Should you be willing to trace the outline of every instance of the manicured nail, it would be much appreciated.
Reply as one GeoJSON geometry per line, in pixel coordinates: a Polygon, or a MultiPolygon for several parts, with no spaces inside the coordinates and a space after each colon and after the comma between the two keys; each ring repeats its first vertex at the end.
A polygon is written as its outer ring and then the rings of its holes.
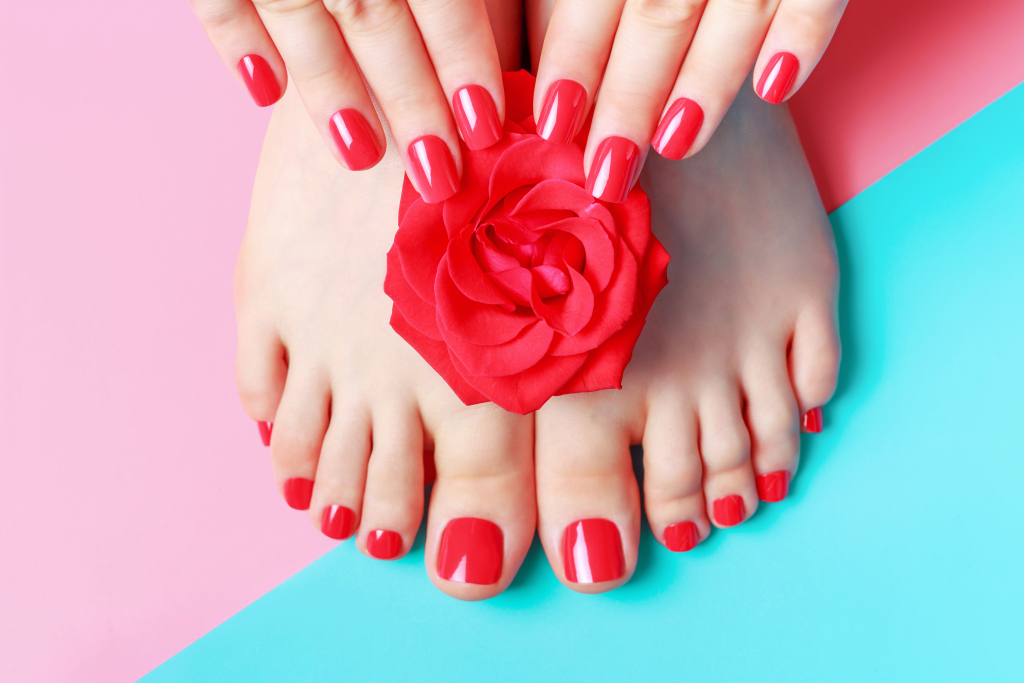
{"type": "Polygon", "coordinates": [[[585,90],[581,84],[571,80],[565,79],[554,82],[548,89],[540,115],[537,130],[539,136],[548,141],[564,144],[571,142],[582,120],[587,99],[585,90]]]}
{"type": "Polygon", "coordinates": [[[773,503],[781,501],[786,497],[788,490],[789,474],[785,471],[776,471],[756,477],[756,486],[759,499],[765,502],[773,503]]]}
{"type": "Polygon", "coordinates": [[[368,554],[377,559],[388,560],[393,559],[399,555],[402,547],[402,538],[397,532],[386,530],[374,530],[368,534],[366,542],[366,547],[368,554]]]}
{"type": "Polygon", "coordinates": [[[621,539],[617,526],[609,520],[597,518],[578,520],[567,527],[563,536],[563,560],[566,580],[576,583],[595,583],[616,580],[623,576],[625,568],[621,539]]]}
{"type": "Polygon", "coordinates": [[[264,107],[274,104],[282,95],[281,88],[273,71],[267,62],[261,57],[254,54],[250,54],[243,57],[238,63],[238,69],[251,96],[257,106],[264,107]]]}
{"type": "Polygon", "coordinates": [[[486,89],[477,85],[470,85],[457,90],[453,97],[453,108],[458,126],[466,145],[472,150],[484,149],[498,142],[504,135],[493,99],[486,89]]]}
{"type": "Polygon", "coordinates": [[[679,523],[668,526],[664,532],[664,540],[666,548],[674,552],[685,552],[690,550],[696,546],[700,540],[699,531],[695,523],[691,521],[679,523]]]}
{"type": "Polygon", "coordinates": [[[330,120],[330,132],[344,161],[349,170],[356,171],[371,167],[382,157],[384,149],[366,118],[354,109],[344,109],[335,113],[330,120]]]}
{"type": "Polygon", "coordinates": [[[434,457],[434,452],[431,450],[424,450],[423,455],[424,483],[424,487],[432,483],[436,480],[436,467],[434,457]]]}
{"type": "Polygon", "coordinates": [[[355,516],[353,511],[345,506],[336,505],[332,505],[324,509],[321,520],[321,530],[323,534],[333,539],[340,540],[347,539],[352,533],[352,529],[355,516]]]}
{"type": "Polygon", "coordinates": [[[261,439],[264,446],[269,446],[271,439],[273,427],[273,423],[269,422],[259,421],[257,423],[261,439]]]}
{"type": "Polygon", "coordinates": [[[501,529],[491,521],[475,518],[458,518],[450,521],[442,534],[437,563],[438,574],[445,580],[462,583],[485,585],[496,583],[500,578],[503,559],[503,535],[501,529]]]}
{"type": "Polygon", "coordinates": [[[682,159],[691,146],[700,129],[704,119],[704,112],[697,103],[687,98],[680,98],[675,101],[666,113],[658,127],[653,140],[652,145],[657,152],[666,158],[676,160],[682,159]]]}
{"type": "Polygon", "coordinates": [[[624,201],[632,185],[637,169],[640,155],[638,147],[629,139],[613,136],[602,140],[597,149],[586,182],[586,189],[597,199],[613,203],[624,201]]]}
{"type": "Polygon", "coordinates": [[[789,92],[799,70],[799,59],[794,55],[787,52],[780,52],[772,57],[762,74],[756,90],[757,94],[764,100],[773,104],[780,104],[789,92]]]}
{"type": "Polygon", "coordinates": [[[283,489],[284,498],[290,507],[297,510],[308,510],[314,483],[311,479],[296,477],[288,479],[284,482],[283,489]]]}
{"type": "Polygon", "coordinates": [[[820,406],[811,409],[804,414],[801,425],[802,431],[810,433],[820,433],[823,429],[823,410],[820,406]]]}
{"type": "Polygon", "coordinates": [[[713,506],[714,519],[718,524],[728,527],[736,525],[743,521],[745,516],[745,509],[744,502],[741,496],[737,495],[729,495],[714,501],[713,506]]]}
{"type": "Polygon", "coordinates": [[[439,137],[427,135],[414,140],[407,149],[413,180],[424,201],[428,203],[435,203],[443,201],[454,195],[459,190],[459,181],[453,157],[447,145],[439,137]]]}

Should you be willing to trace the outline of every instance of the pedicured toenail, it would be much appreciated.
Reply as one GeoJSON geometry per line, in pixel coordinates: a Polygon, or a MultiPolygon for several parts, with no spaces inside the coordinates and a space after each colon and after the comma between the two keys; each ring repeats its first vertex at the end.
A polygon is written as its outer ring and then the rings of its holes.
{"type": "Polygon", "coordinates": [[[714,518],[716,522],[722,526],[729,527],[736,525],[743,521],[745,516],[745,509],[744,502],[741,496],[737,495],[730,495],[718,499],[714,501],[713,506],[714,518]]]}
{"type": "Polygon", "coordinates": [[[668,526],[664,532],[664,542],[667,549],[674,552],[685,552],[690,550],[696,546],[700,540],[699,531],[695,523],[691,521],[679,523],[668,526]]]}
{"type": "Polygon", "coordinates": [[[617,580],[623,576],[625,568],[621,539],[617,526],[609,520],[598,518],[591,518],[577,521],[569,525],[564,532],[562,552],[566,581],[577,583],[586,584],[617,580]]]}
{"type": "Polygon", "coordinates": [[[288,505],[292,508],[298,510],[308,510],[312,493],[314,482],[310,479],[295,477],[285,481],[283,487],[283,495],[288,505]]]}
{"type": "Polygon", "coordinates": [[[336,505],[332,505],[324,509],[321,520],[321,532],[332,539],[341,540],[347,539],[352,534],[355,515],[353,511],[345,506],[336,505]]]}
{"type": "Polygon", "coordinates": [[[477,518],[458,518],[450,521],[444,531],[441,539],[437,563],[437,570],[440,577],[453,582],[486,585],[495,583],[500,579],[503,560],[503,535],[501,529],[492,522],[477,518]]]}
{"type": "Polygon", "coordinates": [[[269,422],[258,421],[257,423],[262,442],[264,446],[269,446],[271,439],[273,427],[273,423],[269,422]]]}
{"type": "Polygon", "coordinates": [[[803,431],[809,433],[820,433],[823,429],[823,410],[820,406],[812,409],[804,413],[801,426],[803,431]]]}
{"type": "Polygon", "coordinates": [[[788,492],[788,484],[789,476],[787,471],[777,471],[756,477],[756,485],[759,499],[765,502],[772,503],[782,501],[786,496],[788,492]]]}
{"type": "Polygon", "coordinates": [[[399,555],[402,547],[402,538],[397,532],[386,530],[376,530],[370,532],[367,537],[366,544],[366,549],[368,554],[377,559],[388,560],[393,559],[399,555]]]}

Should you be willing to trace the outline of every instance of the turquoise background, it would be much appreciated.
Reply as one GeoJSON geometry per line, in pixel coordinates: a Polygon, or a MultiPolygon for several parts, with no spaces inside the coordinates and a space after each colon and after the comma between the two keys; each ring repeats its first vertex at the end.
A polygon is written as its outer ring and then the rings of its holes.
{"type": "Polygon", "coordinates": [[[657,545],[645,525],[638,571],[627,585],[601,597],[575,594],[556,582],[536,541],[519,575],[507,593],[485,603],[460,603],[434,589],[424,574],[422,536],[410,556],[392,564],[375,563],[344,543],[182,652],[143,680],[170,681],[478,680],[483,681],[777,680],[790,681],[1024,680],[1024,526],[1022,414],[1024,359],[1024,86],[1019,86],[832,214],[842,268],[841,320],[844,354],[839,391],[827,408],[825,432],[804,437],[802,466],[786,502],[761,507],[752,520],[733,530],[717,532],[693,552],[677,556],[657,545]]]}

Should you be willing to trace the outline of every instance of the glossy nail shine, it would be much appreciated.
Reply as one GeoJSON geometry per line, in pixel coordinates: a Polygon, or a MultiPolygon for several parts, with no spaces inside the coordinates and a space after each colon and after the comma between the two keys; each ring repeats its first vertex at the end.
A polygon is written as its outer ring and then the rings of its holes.
{"type": "Polygon", "coordinates": [[[467,147],[472,150],[484,149],[493,145],[503,138],[503,133],[495,104],[489,92],[481,86],[471,85],[459,89],[453,96],[453,109],[458,127],[467,147]]]}
{"type": "Polygon", "coordinates": [[[620,534],[616,525],[608,519],[593,518],[575,521],[564,530],[562,551],[565,576],[566,580],[574,583],[589,584],[617,580],[624,575],[625,565],[620,534]]]}
{"type": "Polygon", "coordinates": [[[802,431],[809,433],[820,433],[823,429],[823,409],[819,406],[806,412],[802,419],[801,427],[802,431]]]}
{"type": "Polygon", "coordinates": [[[714,519],[719,525],[727,527],[734,526],[742,522],[745,517],[745,506],[742,497],[738,495],[730,495],[718,499],[714,501],[713,506],[714,519]]]}
{"type": "Polygon", "coordinates": [[[355,516],[354,511],[347,507],[339,505],[330,505],[323,510],[321,521],[321,530],[324,535],[336,540],[342,540],[346,539],[352,535],[353,531],[355,516]]]}
{"type": "Polygon", "coordinates": [[[631,140],[616,136],[611,136],[600,143],[594,156],[586,182],[586,189],[597,199],[613,203],[618,203],[624,201],[634,181],[639,162],[639,149],[631,140]]]}
{"type": "Polygon", "coordinates": [[[788,94],[799,71],[799,61],[795,55],[787,52],[780,52],[773,56],[766,66],[756,89],[757,94],[764,100],[773,104],[780,104],[788,94]]]}
{"type": "Polygon", "coordinates": [[[273,423],[270,422],[258,421],[258,428],[261,439],[264,446],[269,446],[272,438],[273,423]]]}
{"type": "Polygon", "coordinates": [[[409,170],[415,185],[424,201],[428,203],[437,203],[448,199],[458,191],[459,182],[453,157],[445,142],[436,136],[423,136],[413,141],[408,148],[409,170]]]}
{"type": "Polygon", "coordinates": [[[555,82],[549,87],[541,111],[537,128],[538,135],[546,140],[567,145],[573,138],[582,120],[587,98],[585,88],[575,81],[564,79],[555,82]]]}
{"type": "Polygon", "coordinates": [[[763,501],[772,503],[782,501],[788,494],[789,473],[785,471],[777,471],[756,477],[756,486],[759,499],[763,501]]]}
{"type": "Polygon", "coordinates": [[[366,545],[367,553],[376,559],[387,560],[394,559],[400,554],[402,547],[402,537],[396,532],[388,530],[374,530],[369,532],[366,539],[366,545]]]}
{"type": "Polygon", "coordinates": [[[270,106],[280,99],[282,92],[276,76],[268,63],[260,55],[251,54],[242,57],[237,66],[244,83],[254,102],[261,107],[270,106]]]}
{"type": "Polygon", "coordinates": [[[285,481],[283,485],[283,493],[286,503],[292,508],[298,510],[308,510],[310,503],[314,482],[309,479],[298,477],[294,477],[285,481]]]}
{"type": "Polygon", "coordinates": [[[696,546],[700,540],[699,530],[693,521],[689,521],[671,525],[665,529],[663,537],[666,548],[673,552],[685,552],[690,550],[696,546]]]}
{"type": "Polygon", "coordinates": [[[682,159],[691,147],[703,123],[704,115],[702,108],[695,102],[686,98],[679,98],[672,104],[659,125],[652,142],[654,149],[661,155],[669,159],[676,160],[682,159]]]}
{"type": "Polygon", "coordinates": [[[358,111],[351,109],[337,111],[331,118],[329,127],[333,139],[346,165],[350,170],[357,171],[369,168],[377,163],[383,155],[384,148],[379,142],[376,134],[367,120],[358,111]]]}
{"type": "Polygon", "coordinates": [[[458,518],[450,521],[443,532],[439,547],[437,566],[438,575],[443,579],[454,582],[482,585],[496,584],[501,575],[503,560],[503,535],[501,529],[492,522],[477,518],[458,518]]]}

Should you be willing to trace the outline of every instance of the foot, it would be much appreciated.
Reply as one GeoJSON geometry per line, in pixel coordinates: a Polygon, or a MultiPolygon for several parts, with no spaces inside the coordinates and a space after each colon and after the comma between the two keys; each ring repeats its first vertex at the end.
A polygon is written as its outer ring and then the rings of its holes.
{"type": "Polygon", "coordinates": [[[761,103],[750,91],[741,95],[707,149],[688,161],[672,162],[650,153],[642,182],[652,201],[653,229],[671,255],[668,284],[655,303],[620,389],[555,398],[536,413],[536,473],[540,536],[554,572],[568,587],[588,593],[608,590],[624,583],[635,570],[640,528],[640,495],[631,467],[629,445],[643,443],[645,508],[655,537],[673,551],[688,550],[710,533],[711,526],[731,527],[751,517],[760,501],[781,501],[797,468],[801,417],[809,412],[812,422],[834,391],[840,355],[836,318],[838,271],[832,233],[786,108],[761,103]]]}

